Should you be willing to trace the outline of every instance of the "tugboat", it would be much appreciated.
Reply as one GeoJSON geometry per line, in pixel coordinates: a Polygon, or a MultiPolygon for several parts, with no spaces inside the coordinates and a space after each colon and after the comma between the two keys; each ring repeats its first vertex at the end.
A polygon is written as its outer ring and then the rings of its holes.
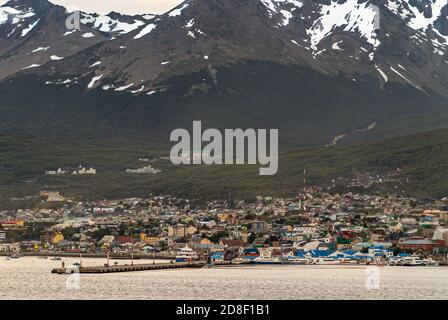
{"type": "Polygon", "coordinates": [[[181,249],[176,256],[176,258],[175,262],[190,262],[199,260],[199,257],[197,253],[193,250],[187,246],[186,247],[181,249]]]}

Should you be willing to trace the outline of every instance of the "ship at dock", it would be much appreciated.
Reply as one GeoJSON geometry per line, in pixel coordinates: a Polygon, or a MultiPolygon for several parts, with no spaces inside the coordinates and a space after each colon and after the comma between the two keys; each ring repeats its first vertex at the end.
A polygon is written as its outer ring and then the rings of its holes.
{"type": "Polygon", "coordinates": [[[176,257],[175,262],[189,262],[198,261],[199,259],[199,257],[197,253],[192,249],[187,246],[183,248],[176,254],[176,257]]]}
{"type": "Polygon", "coordinates": [[[282,264],[283,262],[281,258],[280,257],[276,257],[272,255],[272,251],[268,249],[259,249],[260,255],[252,261],[256,264],[262,264],[267,265],[265,264],[273,265],[282,264]]]}

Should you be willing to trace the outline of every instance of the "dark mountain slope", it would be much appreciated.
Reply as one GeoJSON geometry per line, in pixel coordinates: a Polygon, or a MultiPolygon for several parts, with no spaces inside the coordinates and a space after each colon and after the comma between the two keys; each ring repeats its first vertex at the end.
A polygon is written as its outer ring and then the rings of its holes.
{"type": "MultiPolygon", "coordinates": [[[[349,133],[363,131],[362,139],[379,138],[430,129],[442,125],[448,116],[448,63],[446,59],[447,39],[443,22],[444,7],[432,2],[422,9],[412,1],[401,0],[394,3],[384,0],[369,1],[347,0],[342,1],[252,0],[188,0],[164,15],[150,18],[135,29],[92,45],[64,59],[13,74],[0,84],[0,127],[3,132],[24,132],[42,136],[60,136],[69,139],[143,139],[166,147],[170,131],[180,127],[190,128],[192,120],[202,120],[207,127],[228,128],[240,127],[279,128],[284,148],[301,145],[313,145],[344,141],[337,138],[349,133]],[[380,13],[380,27],[376,22],[376,7],[380,13]],[[437,114],[437,121],[427,115],[437,114]],[[408,123],[418,124],[409,129],[408,123]]],[[[91,22],[90,27],[103,34],[102,25],[91,22]]],[[[358,134],[349,139],[357,140],[358,134]]]]}
{"type": "Polygon", "coordinates": [[[191,128],[192,120],[203,120],[203,128],[280,128],[281,149],[302,145],[328,144],[338,133],[363,128],[374,122],[381,123],[387,121],[386,128],[392,129],[402,118],[404,113],[411,118],[421,116],[423,112],[438,110],[443,113],[446,99],[435,94],[431,97],[432,106],[427,106],[428,96],[407,86],[396,84],[385,90],[378,88],[376,79],[367,78],[354,84],[346,78],[325,76],[306,68],[288,67],[272,63],[248,61],[241,64],[217,69],[217,85],[205,71],[171,78],[161,84],[169,88],[170,94],[159,93],[138,96],[100,90],[85,91],[76,86],[70,87],[60,86],[55,88],[33,78],[22,77],[0,84],[3,108],[0,109],[0,124],[3,132],[24,132],[28,134],[97,141],[114,139],[118,141],[137,140],[168,148],[170,132],[177,128],[191,128]]]}

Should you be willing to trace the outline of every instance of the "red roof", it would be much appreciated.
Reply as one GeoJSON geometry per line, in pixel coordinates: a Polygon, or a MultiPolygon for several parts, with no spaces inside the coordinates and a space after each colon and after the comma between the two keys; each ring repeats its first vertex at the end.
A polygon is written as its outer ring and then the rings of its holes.
{"type": "Polygon", "coordinates": [[[0,224],[4,225],[3,224],[9,225],[7,224],[13,225],[17,224],[22,223],[22,220],[12,220],[8,221],[0,221],[0,224]]]}
{"type": "Polygon", "coordinates": [[[135,241],[135,239],[133,237],[129,236],[120,236],[116,238],[114,242],[121,244],[132,243],[136,242],[135,241]]]}

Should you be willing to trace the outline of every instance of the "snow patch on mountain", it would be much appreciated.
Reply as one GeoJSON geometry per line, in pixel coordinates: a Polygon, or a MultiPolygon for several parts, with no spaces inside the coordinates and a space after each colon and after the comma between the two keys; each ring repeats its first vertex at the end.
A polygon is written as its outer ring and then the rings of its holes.
{"type": "Polygon", "coordinates": [[[436,20],[440,17],[442,13],[442,9],[448,4],[448,0],[433,0],[429,2],[426,6],[427,12],[431,12],[431,16],[428,17],[424,12],[420,11],[418,7],[414,6],[409,0],[388,0],[386,6],[394,13],[398,15],[404,19],[408,19],[408,25],[412,28],[416,30],[423,30],[425,31],[429,28],[433,27],[436,20]]]}
{"type": "Polygon", "coordinates": [[[90,64],[90,68],[92,68],[101,64],[103,62],[100,61],[98,61],[96,62],[91,65],[90,64]]]}
{"type": "Polygon", "coordinates": [[[15,25],[20,23],[24,20],[28,18],[32,17],[36,15],[35,12],[31,9],[25,10],[27,11],[22,11],[12,7],[0,7],[0,25],[1,25],[9,21],[11,24],[15,25]]]}
{"type": "Polygon", "coordinates": [[[87,33],[85,33],[81,36],[84,38],[90,38],[95,36],[93,33],[89,32],[87,33]]]}
{"type": "Polygon", "coordinates": [[[409,84],[416,88],[417,89],[421,91],[426,93],[419,84],[418,84],[413,81],[412,81],[405,76],[393,67],[391,65],[390,69],[396,74],[404,80],[409,84]]]}
{"type": "Polygon", "coordinates": [[[135,39],[139,39],[147,35],[153,31],[157,26],[156,24],[152,23],[151,23],[147,25],[133,38],[135,39]]]}
{"type": "Polygon", "coordinates": [[[60,57],[56,55],[52,55],[50,58],[51,60],[56,61],[64,59],[64,57],[60,57]]]}
{"type": "Polygon", "coordinates": [[[65,32],[63,35],[64,37],[72,34],[76,32],[78,30],[72,30],[65,32]]]}
{"type": "Polygon", "coordinates": [[[32,64],[22,69],[23,70],[34,68],[42,66],[39,64],[32,64]]]}
{"type": "Polygon", "coordinates": [[[432,39],[435,46],[444,46],[448,45],[448,36],[441,33],[436,27],[436,21],[442,18],[443,10],[448,6],[448,0],[433,0],[425,5],[425,12],[421,11],[421,9],[415,5],[416,3],[411,2],[408,0],[388,0],[386,5],[390,11],[398,15],[407,22],[408,26],[417,31],[421,31],[426,32],[430,30],[434,31],[437,35],[439,37],[443,39],[443,43],[439,42],[438,39],[432,39]]]}
{"type": "Polygon", "coordinates": [[[260,0],[269,10],[275,13],[279,13],[279,6],[283,4],[287,4],[291,5],[296,8],[300,8],[303,6],[303,2],[299,0],[260,0]]]}
{"type": "Polygon", "coordinates": [[[42,51],[46,51],[51,47],[39,47],[35,49],[31,52],[34,53],[42,51]]]}
{"type": "Polygon", "coordinates": [[[39,22],[40,20],[39,18],[38,20],[32,23],[26,28],[22,30],[21,36],[23,37],[27,35],[39,22]]]}
{"type": "Polygon", "coordinates": [[[190,28],[194,26],[195,22],[195,21],[196,20],[192,19],[188,21],[187,22],[185,26],[185,28],[190,28]]]}
{"type": "Polygon", "coordinates": [[[265,5],[269,12],[269,16],[272,18],[274,13],[280,15],[282,20],[279,24],[279,26],[288,26],[290,22],[294,17],[293,12],[297,9],[303,7],[303,2],[298,0],[260,0],[263,5],[265,5]]]}
{"type": "Polygon", "coordinates": [[[383,70],[382,71],[379,67],[375,67],[376,69],[382,77],[385,82],[387,83],[389,79],[388,78],[388,77],[383,70]]]}
{"type": "Polygon", "coordinates": [[[181,15],[183,10],[187,8],[189,5],[188,1],[187,3],[185,3],[180,7],[174,9],[168,13],[169,18],[170,17],[174,17],[179,16],[181,15]]]}
{"type": "Polygon", "coordinates": [[[133,23],[129,23],[114,19],[106,15],[95,15],[84,13],[82,13],[81,23],[88,25],[92,25],[96,29],[103,32],[112,33],[126,34],[133,31],[137,29],[145,24],[145,22],[140,20],[134,19],[133,23]]]}
{"type": "Polygon", "coordinates": [[[335,50],[343,50],[340,46],[340,44],[344,41],[340,40],[342,41],[338,41],[332,44],[332,49],[335,50]]]}
{"type": "Polygon", "coordinates": [[[103,76],[103,74],[101,74],[101,75],[93,77],[88,85],[89,90],[90,89],[93,88],[93,87],[97,81],[101,79],[103,76]]]}
{"type": "Polygon", "coordinates": [[[132,84],[122,86],[115,89],[116,92],[121,92],[126,90],[134,85],[134,83],[130,83],[132,84]]]}
{"type": "Polygon", "coordinates": [[[372,5],[367,2],[363,3],[358,3],[358,0],[347,0],[346,2],[342,3],[333,0],[329,5],[321,5],[320,16],[307,31],[307,33],[311,39],[311,47],[314,51],[318,50],[318,45],[337,28],[344,28],[343,30],[347,32],[357,32],[364,39],[376,49],[380,44],[376,31],[376,20],[378,17],[378,13],[375,6],[372,5]]]}

